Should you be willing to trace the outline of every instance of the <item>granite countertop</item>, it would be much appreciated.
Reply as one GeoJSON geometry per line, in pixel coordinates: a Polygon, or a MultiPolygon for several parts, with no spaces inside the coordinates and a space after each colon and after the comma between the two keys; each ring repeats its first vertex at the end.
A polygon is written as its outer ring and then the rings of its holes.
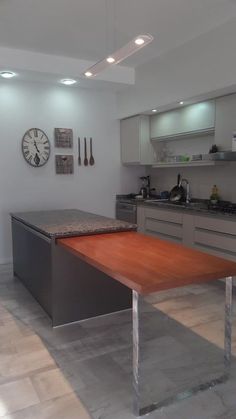
{"type": "Polygon", "coordinates": [[[75,209],[66,209],[64,210],[38,211],[16,213],[12,213],[11,216],[15,219],[22,222],[26,225],[49,237],[57,238],[62,237],[96,234],[136,230],[138,226],[126,222],[90,213],[75,209]]]}

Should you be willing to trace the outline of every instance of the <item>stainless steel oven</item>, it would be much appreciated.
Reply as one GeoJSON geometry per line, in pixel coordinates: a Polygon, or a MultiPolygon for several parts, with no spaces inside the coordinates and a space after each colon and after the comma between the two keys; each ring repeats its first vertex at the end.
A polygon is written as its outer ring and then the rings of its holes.
{"type": "Polygon", "coordinates": [[[120,201],[116,201],[116,218],[120,220],[125,221],[132,223],[136,223],[137,221],[137,207],[136,202],[130,202],[120,201]]]}

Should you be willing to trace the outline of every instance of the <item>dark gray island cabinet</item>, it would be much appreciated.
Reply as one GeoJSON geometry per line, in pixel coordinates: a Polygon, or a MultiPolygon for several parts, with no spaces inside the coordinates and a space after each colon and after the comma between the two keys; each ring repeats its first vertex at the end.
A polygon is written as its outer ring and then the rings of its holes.
{"type": "Polygon", "coordinates": [[[136,225],[105,217],[77,210],[58,210],[54,211],[37,211],[11,214],[12,224],[13,259],[14,275],[19,278],[47,313],[52,320],[52,325],[56,326],[130,308],[132,304],[131,290],[125,286],[84,261],[61,246],[57,245],[57,239],[64,237],[73,237],[96,234],[136,230],[136,225]]]}

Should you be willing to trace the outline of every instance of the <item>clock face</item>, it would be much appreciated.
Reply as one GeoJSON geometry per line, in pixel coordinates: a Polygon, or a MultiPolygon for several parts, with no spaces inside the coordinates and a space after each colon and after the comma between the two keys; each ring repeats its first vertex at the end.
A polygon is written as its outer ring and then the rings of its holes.
{"type": "Polygon", "coordinates": [[[41,129],[35,128],[30,128],[24,135],[22,141],[22,149],[23,155],[25,159],[30,165],[34,167],[38,167],[42,166],[47,163],[50,155],[50,144],[49,140],[47,136],[41,129]]]}

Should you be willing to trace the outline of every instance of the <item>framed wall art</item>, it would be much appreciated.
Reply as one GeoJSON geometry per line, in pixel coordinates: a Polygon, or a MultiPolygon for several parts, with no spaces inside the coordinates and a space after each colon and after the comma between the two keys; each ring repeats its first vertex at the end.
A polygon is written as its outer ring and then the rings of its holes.
{"type": "Polygon", "coordinates": [[[55,147],[58,148],[72,148],[73,146],[73,130],[69,128],[55,128],[54,135],[55,143],[55,147]]]}
{"type": "Polygon", "coordinates": [[[55,155],[55,160],[56,174],[73,174],[74,172],[74,159],[73,155],[55,155]]]}

